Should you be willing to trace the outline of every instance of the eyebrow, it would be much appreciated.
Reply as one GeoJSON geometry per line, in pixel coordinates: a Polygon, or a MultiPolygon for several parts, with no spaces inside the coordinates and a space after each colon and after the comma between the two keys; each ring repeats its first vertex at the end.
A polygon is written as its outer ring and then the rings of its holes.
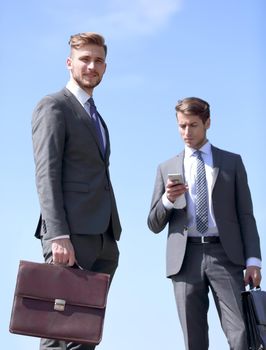
{"type": "Polygon", "coordinates": [[[78,57],[81,58],[92,58],[92,57],[96,59],[106,60],[105,59],[105,57],[103,56],[94,56],[90,54],[85,54],[85,53],[82,55],[78,57]]]}
{"type": "Polygon", "coordinates": [[[197,124],[197,121],[194,121],[190,123],[185,122],[181,123],[183,122],[178,122],[178,123],[180,126],[189,125],[197,124]]]}

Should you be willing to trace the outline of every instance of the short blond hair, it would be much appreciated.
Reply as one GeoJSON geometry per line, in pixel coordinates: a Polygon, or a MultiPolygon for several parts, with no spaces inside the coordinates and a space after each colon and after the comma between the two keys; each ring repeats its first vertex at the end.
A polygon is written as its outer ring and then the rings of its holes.
{"type": "Polygon", "coordinates": [[[83,32],[85,33],[80,33],[72,35],[71,36],[69,40],[69,44],[71,48],[78,49],[83,46],[89,44],[93,44],[104,48],[105,56],[107,55],[107,45],[105,44],[105,40],[103,36],[97,33],[93,32],[83,32]]]}
{"type": "Polygon", "coordinates": [[[210,107],[208,103],[208,102],[196,97],[189,97],[178,101],[178,102],[175,108],[176,112],[180,112],[186,115],[195,115],[199,117],[205,123],[208,118],[210,118],[210,107]]]}

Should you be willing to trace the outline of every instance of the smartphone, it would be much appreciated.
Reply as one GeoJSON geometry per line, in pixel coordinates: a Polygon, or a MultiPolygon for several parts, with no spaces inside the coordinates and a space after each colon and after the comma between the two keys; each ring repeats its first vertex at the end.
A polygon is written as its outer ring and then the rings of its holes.
{"type": "Polygon", "coordinates": [[[168,174],[168,179],[172,181],[176,181],[178,185],[179,184],[183,184],[184,183],[183,176],[181,174],[173,173],[172,174],[168,174]]]}

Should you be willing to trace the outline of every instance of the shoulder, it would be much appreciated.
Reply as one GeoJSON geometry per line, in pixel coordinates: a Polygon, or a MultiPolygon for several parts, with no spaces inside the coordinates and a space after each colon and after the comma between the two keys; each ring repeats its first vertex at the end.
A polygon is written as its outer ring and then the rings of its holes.
{"type": "Polygon", "coordinates": [[[49,94],[45,96],[38,102],[33,111],[32,118],[32,123],[39,123],[42,121],[49,122],[64,120],[64,116],[67,114],[69,107],[68,108],[69,103],[67,101],[68,98],[67,89],[62,89],[61,91],[49,94]]]}
{"type": "Polygon", "coordinates": [[[184,157],[184,151],[183,151],[178,154],[164,161],[159,164],[159,167],[167,167],[172,164],[175,164],[180,161],[182,162],[184,157]]]}
{"type": "Polygon", "coordinates": [[[237,169],[239,170],[244,169],[244,166],[241,155],[239,154],[220,149],[216,147],[212,146],[212,152],[214,168],[216,166],[229,169],[237,169]]]}
{"type": "Polygon", "coordinates": [[[167,165],[172,163],[176,163],[178,161],[182,161],[184,157],[184,151],[180,152],[179,154],[177,154],[174,156],[160,163],[159,166],[162,166],[167,165]]]}
{"type": "Polygon", "coordinates": [[[71,106],[71,101],[75,99],[74,95],[68,90],[64,87],[63,89],[59,91],[54,93],[48,94],[41,99],[37,104],[35,108],[34,107],[33,115],[40,112],[40,110],[48,110],[52,109],[54,111],[64,111],[69,108],[70,104],[71,106]]]}
{"type": "Polygon", "coordinates": [[[229,151],[221,149],[212,145],[211,147],[212,151],[212,154],[215,155],[219,155],[223,157],[235,159],[238,158],[238,159],[241,158],[240,154],[239,154],[229,151]]]}
{"type": "Polygon", "coordinates": [[[40,100],[37,104],[36,108],[38,108],[38,106],[40,106],[48,104],[59,104],[63,103],[68,99],[70,94],[72,94],[65,88],[61,90],[60,91],[48,94],[42,98],[40,100]]]}
{"type": "Polygon", "coordinates": [[[184,152],[182,152],[161,163],[159,165],[157,170],[160,175],[161,173],[163,177],[165,177],[170,173],[178,173],[183,174],[183,166],[184,152]]]}

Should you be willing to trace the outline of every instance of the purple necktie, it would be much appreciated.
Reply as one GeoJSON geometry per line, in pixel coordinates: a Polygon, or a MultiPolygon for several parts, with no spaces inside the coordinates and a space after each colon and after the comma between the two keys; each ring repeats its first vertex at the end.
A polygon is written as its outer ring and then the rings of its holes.
{"type": "Polygon", "coordinates": [[[89,105],[89,111],[91,118],[91,120],[93,124],[97,134],[100,146],[101,151],[103,155],[105,154],[105,150],[103,137],[101,128],[100,123],[99,117],[94,101],[92,97],[90,97],[86,103],[90,104],[89,105]]]}

